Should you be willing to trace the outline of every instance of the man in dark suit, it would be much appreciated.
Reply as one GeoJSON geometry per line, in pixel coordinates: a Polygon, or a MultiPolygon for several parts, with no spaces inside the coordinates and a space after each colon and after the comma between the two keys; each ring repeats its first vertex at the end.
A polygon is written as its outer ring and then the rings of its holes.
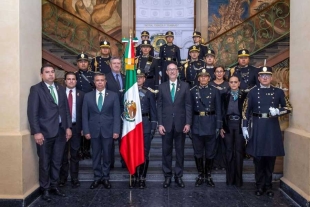
{"type": "Polygon", "coordinates": [[[94,79],[96,90],[85,94],[83,104],[82,114],[83,132],[86,139],[91,139],[91,146],[93,154],[92,156],[94,175],[94,180],[90,187],[92,189],[97,188],[101,182],[105,188],[110,189],[111,185],[109,181],[110,168],[111,162],[111,155],[113,139],[118,139],[120,132],[120,108],[119,99],[116,93],[109,90],[105,89],[106,83],[105,75],[100,73],[97,74],[96,73],[94,79]],[[103,160],[101,165],[101,156],[103,160]]]}
{"type": "MultiPolygon", "coordinates": [[[[121,58],[117,57],[112,57],[110,61],[111,73],[106,74],[106,82],[107,80],[106,87],[107,89],[112,91],[118,94],[120,106],[121,114],[124,110],[124,105],[123,101],[124,97],[125,79],[125,74],[124,76],[121,72],[122,65],[121,62],[122,62],[121,58]]],[[[111,164],[111,168],[114,168],[115,156],[115,145],[113,141],[113,147],[111,157],[112,155],[111,164]]],[[[121,157],[121,162],[122,168],[126,168],[126,166],[121,157]]],[[[120,147],[120,141],[121,135],[118,141],[120,147]]],[[[120,122],[122,125],[121,121],[120,122]]]]}
{"type": "Polygon", "coordinates": [[[68,177],[69,168],[70,168],[71,184],[73,188],[81,186],[78,178],[79,166],[79,162],[78,151],[80,147],[81,140],[82,124],[82,105],[84,96],[84,92],[76,89],[77,80],[76,78],[76,74],[72,72],[69,72],[65,74],[66,93],[68,98],[68,102],[69,106],[72,123],[72,137],[66,144],[61,167],[60,172],[59,186],[61,187],[65,185],[68,177]],[[69,161],[68,154],[70,151],[70,164],[69,161]]]}
{"type": "Polygon", "coordinates": [[[49,190],[57,195],[65,197],[65,194],[58,189],[57,186],[61,164],[63,154],[66,142],[71,138],[72,134],[70,127],[72,127],[70,114],[65,89],[54,82],[55,78],[55,69],[50,65],[44,65],[41,69],[41,74],[42,82],[39,83],[31,87],[28,99],[28,105],[27,112],[31,133],[33,135],[36,142],[37,149],[37,153],[39,157],[39,181],[40,187],[43,192],[42,198],[47,201],[51,201],[49,190]]]}
{"type": "Polygon", "coordinates": [[[162,165],[165,178],[163,185],[164,189],[170,186],[172,174],[172,160],[173,142],[175,143],[176,161],[174,173],[175,181],[179,187],[185,187],[185,186],[182,180],[184,163],[184,154],[185,134],[189,131],[192,119],[191,103],[189,86],[187,83],[177,80],[179,74],[177,66],[175,63],[170,63],[167,67],[166,73],[170,79],[166,82],[162,83],[159,87],[158,100],[158,126],[159,132],[162,136],[162,165]]]}

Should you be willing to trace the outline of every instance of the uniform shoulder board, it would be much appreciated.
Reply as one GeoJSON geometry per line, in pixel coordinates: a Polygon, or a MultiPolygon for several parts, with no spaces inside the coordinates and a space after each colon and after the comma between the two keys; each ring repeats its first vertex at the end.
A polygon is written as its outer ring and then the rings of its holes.
{"type": "Polygon", "coordinates": [[[256,85],[253,86],[253,87],[243,90],[243,91],[247,93],[253,89],[254,88],[258,86],[256,85]]]}
{"type": "Polygon", "coordinates": [[[190,90],[194,89],[198,86],[196,85],[194,86],[190,89],[190,90]]]}
{"type": "Polygon", "coordinates": [[[235,67],[229,69],[230,73],[230,77],[231,76],[233,75],[235,71],[235,67]]]}
{"type": "Polygon", "coordinates": [[[157,94],[159,91],[157,90],[155,90],[149,87],[145,87],[143,86],[142,88],[147,90],[153,93],[157,94]]]}

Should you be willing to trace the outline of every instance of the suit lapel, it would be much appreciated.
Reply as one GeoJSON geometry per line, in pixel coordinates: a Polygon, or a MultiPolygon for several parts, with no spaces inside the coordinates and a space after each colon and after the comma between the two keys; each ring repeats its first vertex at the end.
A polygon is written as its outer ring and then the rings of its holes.
{"type": "Polygon", "coordinates": [[[97,104],[96,93],[96,89],[94,92],[93,90],[92,98],[93,106],[95,107],[97,112],[100,112],[97,104]]]}
{"type": "Polygon", "coordinates": [[[179,80],[176,88],[176,89],[174,101],[177,99],[179,92],[180,94],[181,87],[181,83],[179,80]]]}
{"type": "Polygon", "coordinates": [[[108,93],[106,89],[105,91],[104,98],[104,103],[103,104],[102,109],[101,112],[105,106],[106,108],[107,99],[108,101],[109,91],[108,93]]]}
{"type": "Polygon", "coordinates": [[[172,100],[170,89],[170,81],[165,82],[168,84],[166,84],[167,86],[166,85],[165,90],[167,94],[170,98],[169,99],[171,103],[173,103],[172,100]]]}
{"type": "Polygon", "coordinates": [[[59,106],[59,102],[60,104],[62,100],[61,99],[59,86],[55,83],[56,84],[54,84],[57,92],[58,102],[57,102],[59,106]]]}

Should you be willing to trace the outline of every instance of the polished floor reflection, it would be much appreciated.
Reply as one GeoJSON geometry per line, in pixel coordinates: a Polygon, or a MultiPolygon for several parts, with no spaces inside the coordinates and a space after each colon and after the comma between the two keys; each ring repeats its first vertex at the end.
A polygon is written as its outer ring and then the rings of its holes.
{"type": "Polygon", "coordinates": [[[49,204],[40,198],[39,198],[29,206],[31,207],[46,206],[66,206],[73,207],[92,206],[143,207],[177,207],[182,206],[186,207],[211,206],[219,207],[226,206],[250,207],[255,206],[259,207],[264,206],[279,206],[283,207],[290,206],[298,206],[278,189],[280,183],[274,183],[275,196],[271,199],[265,195],[258,197],[254,195],[254,183],[245,183],[242,188],[237,188],[233,186],[228,186],[224,183],[216,183],[216,188],[210,188],[205,185],[199,187],[195,187],[193,182],[185,182],[185,188],[178,188],[174,182],[168,189],[162,189],[162,182],[147,182],[147,189],[128,189],[128,182],[112,182],[112,189],[108,190],[101,185],[99,188],[93,190],[89,189],[91,182],[82,182],[79,188],[73,189],[68,185],[62,188],[66,192],[67,197],[63,198],[52,195],[52,200],[49,204]]]}

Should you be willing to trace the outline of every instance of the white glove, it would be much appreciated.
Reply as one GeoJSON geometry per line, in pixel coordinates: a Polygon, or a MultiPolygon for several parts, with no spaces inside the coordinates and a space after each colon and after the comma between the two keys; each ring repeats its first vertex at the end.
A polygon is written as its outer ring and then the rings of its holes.
{"type": "Polygon", "coordinates": [[[269,110],[271,115],[274,116],[279,115],[279,109],[278,108],[270,107],[269,110]]]}
{"type": "Polygon", "coordinates": [[[242,131],[244,139],[247,140],[249,139],[249,134],[247,128],[248,127],[242,127],[242,131]]]}

